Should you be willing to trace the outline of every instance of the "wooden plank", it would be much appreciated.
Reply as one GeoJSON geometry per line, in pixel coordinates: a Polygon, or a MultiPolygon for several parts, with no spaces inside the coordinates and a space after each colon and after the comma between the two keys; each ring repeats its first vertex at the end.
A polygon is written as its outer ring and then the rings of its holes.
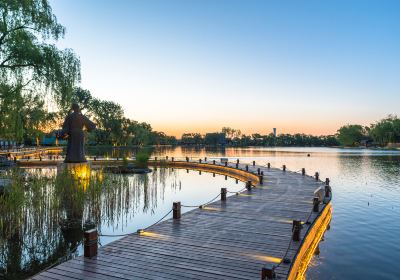
{"type": "MultiPolygon", "coordinates": [[[[259,185],[251,191],[244,190],[240,195],[230,195],[226,202],[217,201],[209,204],[205,209],[193,209],[183,214],[180,220],[168,220],[151,227],[147,230],[150,234],[127,236],[100,248],[97,257],[90,259],[81,257],[66,262],[32,279],[95,279],[99,280],[114,279],[199,279],[223,280],[259,278],[262,266],[268,262],[272,263],[286,256],[293,261],[297,255],[303,242],[292,242],[290,248],[288,247],[292,234],[292,219],[304,221],[309,217],[312,224],[318,215],[311,212],[313,191],[322,184],[311,177],[287,171],[249,165],[249,173],[236,169],[234,163],[230,163],[228,168],[220,164],[215,165],[202,163],[168,162],[168,166],[175,164],[180,168],[198,168],[207,172],[216,172],[232,174],[236,177],[254,179],[258,167],[264,172],[264,185],[259,185]]],[[[281,264],[276,270],[281,279],[293,274],[290,264],[281,264]]],[[[305,224],[300,236],[302,241],[311,226],[305,224]]],[[[239,168],[244,169],[246,164],[240,163],[239,168]]]]}

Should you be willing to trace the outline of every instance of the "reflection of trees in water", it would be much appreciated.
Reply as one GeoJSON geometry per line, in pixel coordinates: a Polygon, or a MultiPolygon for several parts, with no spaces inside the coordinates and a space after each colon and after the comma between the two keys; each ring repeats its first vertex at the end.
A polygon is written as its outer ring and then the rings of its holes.
{"type": "Polygon", "coordinates": [[[78,254],[77,247],[82,243],[83,229],[93,227],[107,227],[113,229],[124,228],[129,220],[139,212],[154,213],[159,199],[163,200],[167,183],[167,177],[172,179],[171,187],[176,189],[178,185],[177,172],[170,169],[159,168],[152,173],[144,175],[130,175],[104,174],[101,170],[93,171],[88,181],[77,181],[67,174],[56,174],[55,169],[31,170],[15,170],[8,175],[12,180],[12,186],[9,192],[0,196],[0,279],[2,274],[8,279],[18,279],[26,277],[45,268],[58,260],[63,260],[78,254]]]}

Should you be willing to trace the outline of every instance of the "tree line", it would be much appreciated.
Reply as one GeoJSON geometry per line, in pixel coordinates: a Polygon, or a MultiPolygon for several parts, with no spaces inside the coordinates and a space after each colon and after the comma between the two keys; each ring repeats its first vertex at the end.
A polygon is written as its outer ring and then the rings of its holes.
{"type": "Polygon", "coordinates": [[[335,135],[325,136],[317,136],[302,134],[280,134],[275,136],[273,133],[263,135],[258,133],[256,133],[249,135],[242,134],[240,130],[227,127],[224,127],[220,132],[208,133],[202,135],[199,133],[185,133],[183,134],[179,143],[183,145],[217,145],[240,146],[338,146],[339,143],[335,135]]]}
{"type": "Polygon", "coordinates": [[[340,144],[346,146],[378,146],[382,147],[389,146],[400,143],[400,120],[397,116],[393,115],[389,115],[389,116],[368,126],[364,126],[357,124],[350,124],[343,126],[338,130],[337,137],[340,144]]]}

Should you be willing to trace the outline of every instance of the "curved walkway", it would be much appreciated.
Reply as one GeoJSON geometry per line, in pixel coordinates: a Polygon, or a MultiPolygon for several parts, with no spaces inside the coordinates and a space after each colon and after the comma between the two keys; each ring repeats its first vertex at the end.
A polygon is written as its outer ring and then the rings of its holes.
{"type": "Polygon", "coordinates": [[[229,196],[226,201],[215,201],[202,208],[197,208],[182,215],[181,219],[170,219],[150,227],[141,233],[129,235],[100,248],[97,256],[90,258],[79,257],[61,264],[37,275],[32,279],[190,279],[267,279],[273,269],[277,279],[299,279],[305,271],[309,261],[330,220],[331,211],[330,196],[320,205],[318,212],[312,212],[314,191],[324,183],[311,177],[288,171],[284,171],[263,166],[232,163],[224,163],[212,160],[197,162],[182,160],[151,161],[150,164],[160,166],[166,165],[180,168],[201,170],[223,174],[245,181],[251,180],[253,187],[238,194],[229,196]],[[293,219],[303,222],[298,242],[293,240],[292,223],[293,219]],[[259,178],[258,170],[264,174],[259,178]]]}

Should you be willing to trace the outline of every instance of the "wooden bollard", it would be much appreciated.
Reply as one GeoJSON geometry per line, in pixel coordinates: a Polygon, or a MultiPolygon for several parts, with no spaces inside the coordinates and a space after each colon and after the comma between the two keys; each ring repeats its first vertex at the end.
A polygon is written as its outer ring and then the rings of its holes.
{"type": "Polygon", "coordinates": [[[245,167],[247,172],[249,169],[248,165],[245,165],[247,166],[245,167]]]}
{"type": "Polygon", "coordinates": [[[166,160],[168,160],[168,156],[166,156],[166,160]]]}
{"type": "Polygon", "coordinates": [[[199,171],[199,175],[203,174],[201,173],[203,172],[199,171]]]}
{"type": "Polygon", "coordinates": [[[174,162],[174,157],[171,157],[171,161],[174,162]]]}
{"type": "Polygon", "coordinates": [[[251,181],[247,181],[246,183],[246,187],[248,191],[251,191],[252,187],[252,182],[251,181]]]}
{"type": "Polygon", "coordinates": [[[186,173],[189,173],[189,169],[185,170],[188,172],[186,173]]]}
{"type": "Polygon", "coordinates": [[[84,234],[84,257],[91,258],[97,255],[98,243],[98,234],[97,229],[90,229],[92,230],[85,231],[84,234]]]}
{"type": "Polygon", "coordinates": [[[39,161],[42,161],[42,157],[40,155],[39,157],[39,161]]]}
{"type": "Polygon", "coordinates": [[[225,162],[225,167],[227,167],[227,162],[225,162]]]}
{"type": "Polygon", "coordinates": [[[227,188],[221,188],[221,201],[226,201],[227,192],[227,188]]]}
{"type": "Polygon", "coordinates": [[[238,158],[236,162],[238,165],[240,161],[239,160],[238,158]]]}
{"type": "Polygon", "coordinates": [[[315,176],[316,181],[320,180],[319,179],[319,173],[317,172],[316,171],[315,176]]]}
{"type": "Polygon", "coordinates": [[[293,220],[292,230],[293,234],[293,241],[300,241],[301,225],[301,221],[297,220],[293,220]]]}
{"type": "Polygon", "coordinates": [[[202,163],[202,159],[199,159],[199,163],[202,163]]]}
{"type": "Polygon", "coordinates": [[[236,162],[236,168],[240,167],[239,166],[238,162],[237,164],[236,162]]]}
{"type": "Polygon", "coordinates": [[[255,161],[253,161],[253,166],[255,166],[255,161]]]}
{"type": "Polygon", "coordinates": [[[156,157],[154,159],[156,162],[158,158],[156,157]]]}
{"type": "Polygon", "coordinates": [[[215,175],[217,174],[213,173],[213,177],[217,176],[215,175]]]}
{"type": "Polygon", "coordinates": [[[319,212],[319,199],[318,197],[314,197],[313,200],[313,212],[319,212]]]}
{"type": "Polygon", "coordinates": [[[189,157],[186,157],[186,162],[189,162],[189,157]]]}
{"type": "Polygon", "coordinates": [[[305,168],[302,168],[302,176],[305,176],[306,170],[305,172],[305,168]]]}
{"type": "Polygon", "coordinates": [[[283,170],[285,173],[286,169],[286,165],[283,165],[283,170]]]}
{"type": "Polygon", "coordinates": [[[239,181],[239,180],[237,178],[235,181],[237,185],[239,181]]]}
{"type": "Polygon", "coordinates": [[[328,178],[326,178],[325,183],[328,187],[330,183],[330,179],[328,178]]]}
{"type": "Polygon", "coordinates": [[[173,219],[180,219],[181,217],[181,202],[173,202],[173,219]]]}
{"type": "Polygon", "coordinates": [[[257,168],[257,174],[260,175],[260,168],[257,168]]]}
{"type": "Polygon", "coordinates": [[[227,174],[226,176],[225,174],[225,180],[229,179],[228,178],[227,174]]]}
{"type": "Polygon", "coordinates": [[[267,168],[270,169],[271,165],[270,163],[267,163],[267,168]]]}
{"type": "Polygon", "coordinates": [[[259,176],[259,182],[262,186],[263,182],[263,175],[259,175],[258,178],[259,176]]]}
{"type": "Polygon", "coordinates": [[[325,185],[325,197],[329,197],[330,195],[330,186],[329,185],[325,185]]]}
{"type": "Polygon", "coordinates": [[[261,273],[261,280],[266,280],[275,279],[276,277],[275,270],[275,266],[271,265],[266,265],[262,268],[261,273]]]}
{"type": "Polygon", "coordinates": [[[213,159],[213,165],[217,164],[216,163],[215,159],[214,161],[213,159]]]}
{"type": "Polygon", "coordinates": [[[206,158],[205,156],[204,161],[207,162],[207,157],[206,158]]]}

